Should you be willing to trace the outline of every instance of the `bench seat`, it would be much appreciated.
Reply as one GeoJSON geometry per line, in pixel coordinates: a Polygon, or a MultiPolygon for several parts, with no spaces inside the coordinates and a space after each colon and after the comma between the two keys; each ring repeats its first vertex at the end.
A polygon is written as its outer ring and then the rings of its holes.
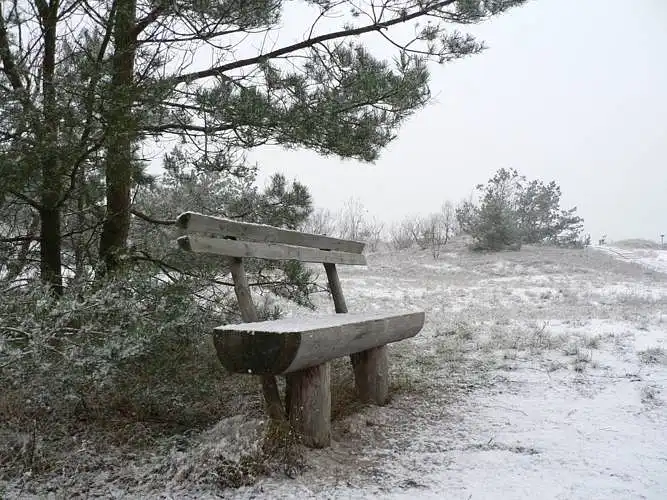
{"type": "Polygon", "coordinates": [[[219,326],[214,331],[214,341],[219,358],[225,368],[231,372],[238,373],[267,374],[280,375],[319,365],[328,361],[415,336],[422,329],[425,318],[424,312],[395,311],[390,313],[355,313],[286,318],[278,320],[219,326]]]}
{"type": "Polygon", "coordinates": [[[331,361],[348,355],[354,372],[355,388],[360,402],[384,405],[389,401],[389,377],[388,344],[415,336],[424,325],[424,313],[395,310],[382,313],[349,313],[336,267],[340,264],[362,266],[367,264],[363,251],[365,243],[269,226],[186,212],[176,218],[179,231],[178,244],[183,251],[215,255],[225,258],[231,275],[243,323],[217,327],[212,332],[217,355],[224,367],[231,372],[257,375],[260,380],[268,414],[272,420],[283,421],[287,418],[292,428],[307,447],[328,447],[331,439],[331,361]],[[245,258],[323,263],[336,315],[306,316],[259,322],[244,267],[245,258]],[[285,404],[283,405],[276,375],[285,376],[285,404]]]}

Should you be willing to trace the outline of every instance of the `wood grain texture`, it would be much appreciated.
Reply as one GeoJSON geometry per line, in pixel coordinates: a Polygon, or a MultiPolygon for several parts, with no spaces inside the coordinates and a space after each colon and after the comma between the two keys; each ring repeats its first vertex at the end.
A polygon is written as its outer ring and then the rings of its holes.
{"type": "Polygon", "coordinates": [[[365,403],[373,403],[379,405],[385,405],[389,399],[389,376],[388,347],[385,345],[350,355],[355,375],[355,382],[359,399],[365,403]]]}
{"type": "Polygon", "coordinates": [[[329,362],[320,365],[307,368],[288,374],[286,378],[286,393],[287,409],[291,426],[300,437],[304,445],[314,448],[321,448],[329,446],[331,437],[331,379],[329,362]]]}
{"type": "Polygon", "coordinates": [[[253,257],[274,260],[294,260],[305,262],[329,263],[355,265],[366,265],[366,257],[361,254],[322,250],[312,248],[293,246],[277,243],[266,243],[242,241],[207,237],[195,235],[182,236],[177,239],[180,248],[184,250],[199,253],[206,253],[241,258],[253,257]]]}
{"type": "Polygon", "coordinates": [[[336,313],[348,313],[348,309],[345,300],[342,288],[337,271],[336,265],[333,263],[324,263],[326,274],[336,313]]]}
{"type": "Polygon", "coordinates": [[[213,330],[220,360],[228,370],[239,373],[274,374],[289,373],[321,364],[334,359],[412,337],[420,331],[424,323],[424,312],[395,312],[391,313],[360,313],[291,318],[262,322],[220,326],[213,330]]]}
{"type": "Polygon", "coordinates": [[[189,233],[206,233],[221,237],[232,237],[246,241],[279,243],[326,250],[338,251],[357,254],[361,254],[365,246],[362,242],[341,239],[320,235],[273,227],[273,226],[243,222],[218,217],[208,216],[193,212],[185,212],[177,217],[177,226],[189,233]]]}

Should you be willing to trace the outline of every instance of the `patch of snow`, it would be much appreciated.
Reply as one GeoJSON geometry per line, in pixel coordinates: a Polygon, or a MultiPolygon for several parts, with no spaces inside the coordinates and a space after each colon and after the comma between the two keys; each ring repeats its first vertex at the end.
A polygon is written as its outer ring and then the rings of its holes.
{"type": "MultiPolygon", "coordinates": [[[[390,346],[391,374],[395,385],[392,402],[384,407],[367,407],[334,421],[332,448],[307,451],[308,470],[292,479],[279,474],[235,490],[168,480],[157,474],[154,486],[131,485],[109,479],[86,494],[108,496],[113,491],[131,498],[328,499],[535,499],[667,499],[667,363],[642,358],[643,351],[667,349],[667,275],[639,270],[623,263],[637,263],[647,268],[667,261],[664,251],[618,249],[619,256],[605,248],[584,252],[536,247],[497,256],[462,252],[435,261],[425,253],[407,252],[374,255],[368,268],[341,267],[340,276],[350,311],[373,313],[377,310],[414,309],[427,311],[424,330],[414,338],[390,346]]],[[[194,475],[218,456],[227,460],[256,445],[256,421],[238,416],[205,433],[189,451],[171,457],[181,478],[194,475]]],[[[320,313],[293,308],[292,321],[303,325],[303,314],[314,316],[332,309],[330,297],[321,293],[314,298],[320,313]]]]}
{"type": "Polygon", "coordinates": [[[462,269],[461,267],[447,262],[441,261],[437,264],[423,264],[422,268],[426,269],[440,271],[458,271],[462,269]]]}
{"type": "Polygon", "coordinates": [[[667,249],[631,249],[618,247],[604,246],[593,246],[594,249],[608,254],[623,261],[636,263],[650,269],[663,273],[667,273],[667,249]]]}
{"type": "Polygon", "coordinates": [[[311,332],[344,326],[353,323],[384,321],[413,313],[417,311],[395,310],[381,313],[373,312],[303,316],[295,316],[287,317],[276,320],[226,325],[215,328],[218,332],[255,332],[279,334],[284,333],[311,332]]]}

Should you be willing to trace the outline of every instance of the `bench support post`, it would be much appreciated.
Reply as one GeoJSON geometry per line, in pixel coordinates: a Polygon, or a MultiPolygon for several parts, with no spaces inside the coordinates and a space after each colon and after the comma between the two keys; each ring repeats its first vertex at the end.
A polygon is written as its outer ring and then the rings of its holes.
{"type": "Polygon", "coordinates": [[[325,363],[320,365],[308,368],[295,372],[286,375],[286,401],[289,418],[292,428],[300,437],[304,445],[313,448],[321,448],[330,446],[331,434],[331,412],[330,363],[325,363]]]}
{"type": "MultiPolygon", "coordinates": [[[[234,283],[234,288],[243,321],[249,323],[258,321],[258,316],[251,295],[247,279],[241,258],[231,258],[230,262],[232,278],[234,283]]],[[[271,375],[260,376],[261,380],[262,390],[267,409],[267,413],[272,420],[281,421],[285,421],[285,415],[277,383],[276,377],[271,375]]]]}
{"type": "Polygon", "coordinates": [[[336,313],[348,313],[348,309],[345,300],[335,264],[324,263],[328,281],[334,304],[336,313]]]}
{"type": "Polygon", "coordinates": [[[377,347],[351,355],[351,360],[354,371],[356,386],[360,400],[365,403],[373,403],[381,406],[387,404],[389,397],[388,354],[386,345],[377,347]]]}
{"type": "MultiPolygon", "coordinates": [[[[388,353],[387,346],[381,346],[369,350],[353,354],[350,357],[355,377],[355,383],[358,394],[362,402],[370,402],[380,405],[386,404],[388,400],[389,377],[388,362],[388,353]]],[[[345,300],[335,264],[324,263],[336,313],[347,313],[348,309],[345,300]]]]}

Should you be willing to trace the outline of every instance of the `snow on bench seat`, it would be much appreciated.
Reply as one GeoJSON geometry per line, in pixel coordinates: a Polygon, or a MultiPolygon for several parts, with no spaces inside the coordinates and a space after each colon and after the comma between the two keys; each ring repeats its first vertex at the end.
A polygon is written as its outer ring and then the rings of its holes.
{"type": "Polygon", "coordinates": [[[286,318],[278,320],[219,326],[214,331],[214,340],[219,358],[227,370],[237,373],[272,374],[284,374],[319,365],[330,360],[364,351],[415,336],[423,326],[425,317],[424,312],[396,311],[391,313],[355,313],[286,318]]]}
{"type": "Polygon", "coordinates": [[[268,413],[272,420],[282,421],[288,418],[292,428],[306,446],[317,447],[329,446],[331,438],[331,391],[330,360],[349,355],[354,373],[356,391],[360,401],[383,405],[389,402],[389,365],[387,344],[415,336],[424,325],[424,312],[393,311],[386,313],[348,313],[336,265],[368,265],[363,252],[365,243],[187,212],[176,218],[181,235],[177,240],[180,249],[191,252],[225,256],[244,324],[217,327],[213,331],[213,339],[219,359],[225,368],[231,372],[258,374],[268,413]],[[291,318],[259,322],[243,263],[245,258],[318,262],[324,265],[336,315],[291,318]],[[284,407],[275,375],[284,374],[286,380],[284,407]]]}

